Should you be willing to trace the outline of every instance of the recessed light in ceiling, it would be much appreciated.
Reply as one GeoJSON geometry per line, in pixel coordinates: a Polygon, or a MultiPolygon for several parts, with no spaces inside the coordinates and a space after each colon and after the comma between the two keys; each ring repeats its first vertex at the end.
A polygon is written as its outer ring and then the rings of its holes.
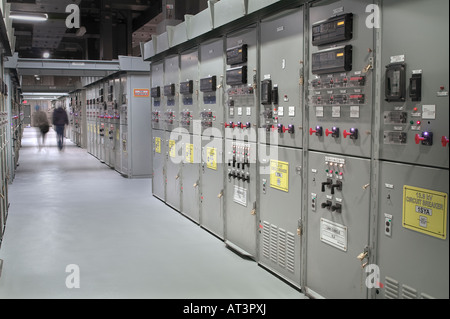
{"type": "Polygon", "coordinates": [[[48,15],[43,13],[37,13],[17,12],[11,12],[9,16],[11,19],[25,21],[37,22],[42,21],[47,21],[48,19],[48,15]]]}

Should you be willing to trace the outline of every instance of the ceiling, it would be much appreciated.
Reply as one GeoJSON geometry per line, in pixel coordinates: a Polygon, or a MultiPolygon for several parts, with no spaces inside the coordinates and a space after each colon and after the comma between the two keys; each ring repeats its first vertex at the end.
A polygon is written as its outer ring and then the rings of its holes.
{"type": "Polygon", "coordinates": [[[158,24],[163,20],[162,3],[168,0],[7,0],[11,5],[11,12],[24,12],[47,13],[49,18],[46,22],[20,22],[14,19],[13,26],[15,30],[16,42],[15,52],[17,52],[20,58],[42,58],[44,52],[49,52],[52,59],[108,60],[117,59],[117,55],[127,55],[140,56],[140,42],[148,42],[156,32],[158,24]],[[84,27],[86,31],[84,34],[79,32],[84,28],[67,28],[66,21],[71,12],[66,13],[66,7],[70,4],[77,4],[80,9],[80,27],[84,27]]]}

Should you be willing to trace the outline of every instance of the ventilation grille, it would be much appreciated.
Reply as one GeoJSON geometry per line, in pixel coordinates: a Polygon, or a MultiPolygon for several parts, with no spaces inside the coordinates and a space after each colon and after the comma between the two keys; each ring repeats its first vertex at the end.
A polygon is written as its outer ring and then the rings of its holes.
{"type": "Polygon", "coordinates": [[[263,240],[262,246],[263,256],[279,266],[280,267],[294,273],[295,269],[295,235],[283,229],[264,221],[263,226],[262,236],[263,240]]]}
{"type": "Polygon", "coordinates": [[[395,280],[389,277],[385,277],[385,298],[388,299],[398,299],[399,297],[399,283],[395,280]]]}
{"type": "Polygon", "coordinates": [[[286,231],[283,229],[279,229],[278,240],[278,264],[283,268],[287,267],[286,266],[285,259],[286,261],[286,231]]]}
{"type": "Polygon", "coordinates": [[[404,284],[401,285],[399,282],[389,277],[385,277],[385,287],[384,285],[385,290],[384,297],[387,299],[400,299],[398,298],[405,299],[434,299],[434,297],[424,293],[419,294],[419,293],[416,289],[404,284]],[[401,292],[399,291],[401,287],[401,292]]]}
{"type": "Polygon", "coordinates": [[[262,231],[263,237],[263,255],[266,259],[270,259],[270,224],[266,222],[263,222],[263,233],[262,231]]]}
{"type": "Polygon", "coordinates": [[[286,257],[287,263],[287,268],[290,272],[294,273],[295,269],[295,235],[291,233],[288,232],[287,235],[287,259],[286,257]]]}
{"type": "Polygon", "coordinates": [[[402,285],[402,299],[417,299],[417,290],[416,290],[413,288],[406,285],[402,285]]]}

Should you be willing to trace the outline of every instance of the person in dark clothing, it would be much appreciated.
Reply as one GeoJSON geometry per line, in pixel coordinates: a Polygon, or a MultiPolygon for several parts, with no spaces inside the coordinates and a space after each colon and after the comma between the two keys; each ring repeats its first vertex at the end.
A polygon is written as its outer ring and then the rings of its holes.
{"type": "Polygon", "coordinates": [[[61,106],[56,109],[55,110],[53,114],[53,124],[55,128],[57,135],[57,141],[58,147],[61,151],[62,150],[64,146],[64,135],[65,125],[69,125],[68,116],[65,110],[64,110],[61,106]]]}
{"type": "Polygon", "coordinates": [[[47,114],[43,111],[42,111],[40,106],[36,105],[35,110],[36,108],[36,112],[34,114],[34,125],[38,128],[38,132],[41,134],[38,137],[38,143],[39,150],[40,152],[43,147],[45,147],[45,142],[46,134],[48,133],[49,129],[49,122],[47,116],[47,114]]]}

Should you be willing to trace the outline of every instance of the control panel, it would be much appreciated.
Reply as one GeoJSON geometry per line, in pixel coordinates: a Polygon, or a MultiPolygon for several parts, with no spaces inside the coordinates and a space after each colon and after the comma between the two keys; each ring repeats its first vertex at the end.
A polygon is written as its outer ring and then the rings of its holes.
{"type": "Polygon", "coordinates": [[[226,154],[225,163],[225,177],[226,181],[225,186],[226,192],[225,207],[226,211],[225,218],[225,239],[243,252],[242,253],[256,259],[257,251],[256,243],[257,233],[256,192],[256,155],[257,151],[256,147],[256,143],[227,139],[225,141],[226,154]]]}
{"type": "Polygon", "coordinates": [[[370,157],[371,151],[373,61],[373,32],[365,26],[365,8],[367,4],[361,3],[360,5],[340,7],[336,3],[325,6],[312,7],[311,11],[310,72],[308,83],[308,96],[307,100],[310,120],[310,125],[307,129],[311,150],[334,152],[341,154],[370,157]]]}
{"type": "Polygon", "coordinates": [[[166,131],[171,131],[179,126],[179,120],[180,122],[179,113],[179,56],[177,56],[166,58],[164,64],[164,84],[161,89],[164,97],[163,99],[165,105],[163,117],[164,119],[164,126],[166,131]]]}
{"type": "Polygon", "coordinates": [[[362,252],[368,244],[370,193],[370,160],[339,155],[309,152],[308,191],[309,200],[308,205],[308,269],[318,269],[307,275],[308,286],[326,298],[332,298],[343,294],[348,298],[365,298],[366,290],[359,289],[359,276],[361,269],[361,263],[356,257],[362,252]],[[324,277],[332,276],[332,269],[335,262],[343,266],[339,278],[323,282],[324,277]],[[340,290],[339,285],[341,281],[347,284],[345,292],[340,290]]]}
{"type": "MultiPolygon", "coordinates": [[[[381,129],[380,140],[381,157],[384,159],[448,168],[449,163],[448,150],[448,138],[449,134],[448,125],[448,108],[443,106],[448,105],[448,92],[449,88],[448,77],[440,71],[444,67],[435,63],[416,50],[410,44],[399,51],[394,51],[387,45],[383,45],[383,59],[384,63],[383,82],[381,129]],[[434,73],[434,76],[427,76],[434,73]]],[[[389,43],[394,40],[389,37],[384,42],[389,43]]],[[[427,47],[434,46],[430,43],[427,47]]],[[[428,37],[426,41],[432,41],[428,37]]]]}
{"type": "Polygon", "coordinates": [[[262,21],[261,26],[261,63],[259,88],[260,96],[260,127],[266,134],[258,138],[263,143],[301,148],[303,144],[302,140],[303,124],[303,107],[304,67],[303,62],[300,58],[303,54],[302,38],[303,34],[303,10],[296,10],[262,21]]]}
{"type": "Polygon", "coordinates": [[[212,42],[201,44],[200,48],[199,81],[199,120],[200,120],[202,135],[205,130],[212,128],[220,129],[221,135],[224,131],[224,111],[223,104],[224,80],[224,67],[223,50],[224,46],[223,39],[219,39],[212,42]]]}
{"type": "Polygon", "coordinates": [[[163,114],[164,112],[164,108],[162,102],[162,91],[164,75],[164,65],[163,61],[158,63],[151,63],[151,69],[152,73],[150,94],[152,103],[152,117],[151,115],[152,127],[153,129],[157,129],[164,130],[164,118],[163,114]]]}
{"type": "Polygon", "coordinates": [[[258,109],[256,103],[256,97],[255,90],[257,86],[256,76],[257,52],[256,42],[257,34],[256,28],[248,28],[227,37],[226,64],[226,80],[225,121],[224,125],[227,138],[242,140],[246,140],[256,142],[257,134],[258,109]]]}

